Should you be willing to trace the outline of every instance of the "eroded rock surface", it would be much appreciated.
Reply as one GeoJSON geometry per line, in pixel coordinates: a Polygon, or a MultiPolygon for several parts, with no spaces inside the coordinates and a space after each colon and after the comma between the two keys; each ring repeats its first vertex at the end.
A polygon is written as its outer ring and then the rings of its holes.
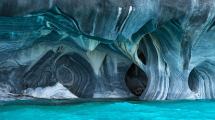
{"type": "Polygon", "coordinates": [[[40,98],[55,98],[59,99],[70,98],[103,98],[130,97],[136,95],[141,95],[140,100],[193,99],[213,99],[215,96],[215,47],[215,21],[215,0],[123,0],[48,0],[0,0],[0,90],[7,94],[12,94],[30,96],[40,98]]]}

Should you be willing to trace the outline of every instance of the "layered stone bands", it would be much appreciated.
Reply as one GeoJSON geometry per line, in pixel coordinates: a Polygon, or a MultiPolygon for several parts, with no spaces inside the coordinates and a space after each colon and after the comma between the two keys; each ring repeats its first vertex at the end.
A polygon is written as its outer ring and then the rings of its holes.
{"type": "Polygon", "coordinates": [[[212,99],[215,97],[214,80],[215,71],[214,67],[215,63],[214,35],[215,25],[215,0],[177,0],[179,1],[167,0],[78,0],[0,0],[0,93],[25,95],[40,98],[104,98],[140,96],[140,100],[195,99],[212,99]]]}

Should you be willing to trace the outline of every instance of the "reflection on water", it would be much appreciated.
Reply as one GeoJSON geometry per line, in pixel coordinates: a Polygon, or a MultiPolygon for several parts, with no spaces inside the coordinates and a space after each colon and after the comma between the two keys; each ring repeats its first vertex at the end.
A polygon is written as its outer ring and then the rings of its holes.
{"type": "Polygon", "coordinates": [[[0,112],[1,120],[21,120],[25,119],[36,120],[63,119],[61,120],[68,119],[111,119],[109,120],[116,119],[215,119],[215,101],[211,100],[188,100],[166,101],[139,101],[138,98],[128,98],[126,99],[82,99],[60,100],[46,100],[42,99],[38,100],[20,101],[4,102],[0,102],[0,112]]]}
{"type": "Polygon", "coordinates": [[[24,100],[10,101],[0,102],[0,106],[17,105],[34,105],[51,106],[58,106],[71,105],[87,103],[96,102],[111,102],[109,103],[115,102],[136,101],[141,101],[137,98],[139,97],[133,97],[129,98],[109,98],[111,99],[107,98],[89,98],[67,99],[63,100],[51,99],[40,99],[28,100],[24,100]]]}

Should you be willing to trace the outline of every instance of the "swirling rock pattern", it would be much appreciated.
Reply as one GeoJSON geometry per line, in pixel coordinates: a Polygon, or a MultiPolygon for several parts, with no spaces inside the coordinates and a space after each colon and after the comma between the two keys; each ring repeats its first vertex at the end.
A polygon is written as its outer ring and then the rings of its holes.
{"type": "Polygon", "coordinates": [[[215,76],[215,59],[214,41],[215,37],[215,0],[180,0],[176,1],[170,0],[125,0],[121,1],[117,0],[42,0],[0,0],[0,90],[6,93],[46,98],[72,98],[81,97],[79,98],[129,97],[134,95],[140,95],[140,100],[193,99],[213,99],[215,96],[214,82],[215,76]],[[61,91],[58,93],[52,93],[56,91],[61,91]]]}

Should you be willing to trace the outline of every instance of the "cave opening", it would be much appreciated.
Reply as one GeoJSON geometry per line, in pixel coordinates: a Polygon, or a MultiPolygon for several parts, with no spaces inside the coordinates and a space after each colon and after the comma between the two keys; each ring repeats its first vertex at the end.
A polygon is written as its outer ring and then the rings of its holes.
{"type": "MultiPolygon", "coordinates": [[[[148,81],[147,75],[146,74],[143,70],[133,63],[128,70],[125,76],[125,82],[127,86],[132,93],[137,96],[141,96],[141,95],[144,91],[146,88],[148,81]]],[[[143,53],[140,53],[138,56],[139,58],[143,63],[144,64],[146,64],[146,59],[143,53]]]]}
{"type": "Polygon", "coordinates": [[[197,70],[195,69],[193,69],[190,73],[188,79],[188,85],[191,91],[197,93],[199,89],[199,81],[200,83],[198,76],[199,78],[199,74],[197,70]]]}

